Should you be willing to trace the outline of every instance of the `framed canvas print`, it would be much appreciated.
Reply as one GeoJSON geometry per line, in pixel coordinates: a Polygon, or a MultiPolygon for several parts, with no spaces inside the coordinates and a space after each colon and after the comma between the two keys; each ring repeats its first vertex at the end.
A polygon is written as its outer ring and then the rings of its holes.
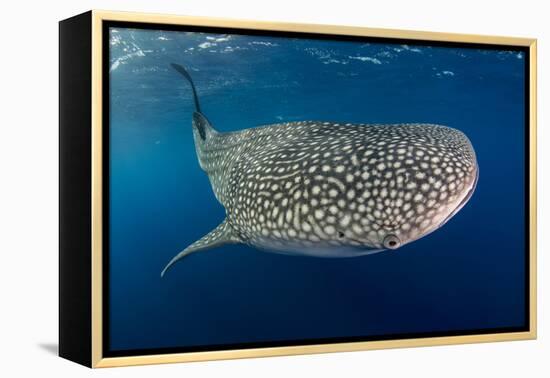
{"type": "Polygon", "coordinates": [[[273,23],[173,16],[92,11],[60,22],[60,356],[87,366],[98,367],[494,341],[531,339],[536,337],[536,192],[536,69],[536,40],[527,39],[316,25],[273,23]]]}

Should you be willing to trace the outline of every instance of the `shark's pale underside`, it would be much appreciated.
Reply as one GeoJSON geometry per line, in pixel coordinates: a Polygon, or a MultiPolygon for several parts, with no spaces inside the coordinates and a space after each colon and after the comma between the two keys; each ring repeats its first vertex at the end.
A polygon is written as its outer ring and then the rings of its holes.
{"type": "Polygon", "coordinates": [[[180,65],[172,64],[173,68],[189,81],[193,93],[195,108],[192,124],[197,156],[201,168],[207,173],[215,196],[226,210],[226,217],[219,226],[175,256],[162,271],[161,276],[176,262],[188,254],[229,243],[243,243],[263,250],[320,257],[345,257],[358,256],[400,247],[424,236],[440,227],[461,209],[473,194],[478,179],[478,168],[474,150],[469,140],[461,131],[445,126],[430,124],[357,124],[315,121],[288,122],[229,132],[217,132],[201,112],[196,89],[188,72],[180,65]]]}

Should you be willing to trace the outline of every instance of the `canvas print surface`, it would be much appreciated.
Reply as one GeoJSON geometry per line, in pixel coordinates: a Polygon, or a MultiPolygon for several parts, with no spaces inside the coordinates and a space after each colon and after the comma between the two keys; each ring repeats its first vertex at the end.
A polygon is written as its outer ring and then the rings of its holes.
{"type": "Polygon", "coordinates": [[[106,287],[106,354],[116,355],[256,347],[501,332],[527,329],[526,166],[526,57],[523,51],[493,47],[402,42],[388,40],[199,29],[166,30],[117,26],[109,28],[108,65],[108,277],[106,287]]]}

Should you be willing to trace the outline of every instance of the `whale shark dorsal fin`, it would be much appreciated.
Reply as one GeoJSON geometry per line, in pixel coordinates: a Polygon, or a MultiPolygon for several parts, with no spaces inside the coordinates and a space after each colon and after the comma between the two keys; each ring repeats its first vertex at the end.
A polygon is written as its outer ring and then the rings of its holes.
{"type": "Polygon", "coordinates": [[[219,225],[216,228],[200,239],[196,241],[179,253],[165,266],[161,273],[161,277],[163,277],[167,270],[178,261],[189,254],[219,246],[224,244],[237,243],[241,241],[239,237],[236,235],[226,219],[219,225]]]}
{"type": "Polygon", "coordinates": [[[193,125],[199,134],[200,138],[204,141],[205,140],[213,135],[218,133],[211,125],[207,119],[202,113],[198,112],[194,112],[193,117],[193,125]]]}

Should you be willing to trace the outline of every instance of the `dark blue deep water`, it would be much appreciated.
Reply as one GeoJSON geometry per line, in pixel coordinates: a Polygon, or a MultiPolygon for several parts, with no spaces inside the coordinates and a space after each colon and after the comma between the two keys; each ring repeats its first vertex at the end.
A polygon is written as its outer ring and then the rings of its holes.
{"type": "Polygon", "coordinates": [[[409,333],[464,331],[523,326],[525,321],[524,144],[524,56],[521,52],[376,43],[343,42],[127,29],[110,29],[110,143],[109,348],[114,351],[359,336],[373,337],[409,333]],[[192,96],[188,84],[168,66],[172,61],[185,65],[193,76],[205,115],[220,132],[285,121],[308,120],[371,123],[439,123],[459,129],[470,138],[477,154],[481,177],[471,201],[441,229],[398,250],[350,259],[322,259],[266,253],[241,245],[226,246],[187,256],[161,280],[160,271],[174,255],[218,225],[224,217],[224,210],[214,197],[207,177],[198,164],[191,132],[192,96]]]}

